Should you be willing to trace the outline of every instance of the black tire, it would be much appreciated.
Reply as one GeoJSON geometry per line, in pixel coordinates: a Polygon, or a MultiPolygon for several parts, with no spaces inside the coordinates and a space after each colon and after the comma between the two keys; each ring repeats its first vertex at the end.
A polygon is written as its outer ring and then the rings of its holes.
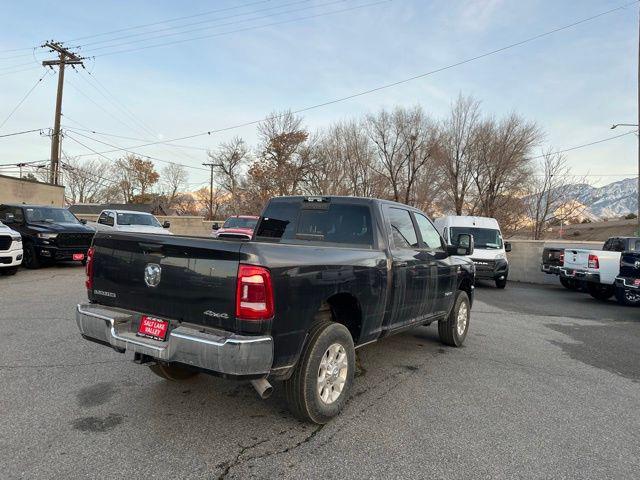
{"type": "Polygon", "coordinates": [[[149,367],[152,372],[160,377],[170,381],[183,381],[195,377],[199,372],[177,365],[162,362],[158,362],[154,365],[149,365],[149,367]]]}
{"type": "Polygon", "coordinates": [[[576,281],[572,279],[563,277],[560,277],[560,282],[562,286],[569,290],[575,291],[579,289],[580,288],[576,281]]]}
{"type": "Polygon", "coordinates": [[[41,267],[41,262],[33,245],[29,244],[24,246],[24,250],[23,265],[28,269],[37,269],[41,267]]]}
{"type": "Polygon", "coordinates": [[[587,282],[587,289],[589,294],[594,298],[598,300],[605,301],[611,298],[615,293],[615,287],[611,285],[605,285],[591,282],[587,282]]]}
{"type": "MultiPolygon", "coordinates": [[[[284,382],[285,396],[290,409],[297,418],[318,424],[324,424],[339,414],[349,397],[353,382],[355,367],[355,350],[352,337],[348,329],[344,325],[326,320],[314,322],[309,332],[308,339],[292,376],[284,382]],[[343,348],[346,355],[346,375],[342,389],[338,394],[339,396],[330,403],[325,402],[321,397],[318,388],[318,380],[321,367],[321,362],[331,347],[337,344],[343,348]]],[[[327,387],[333,392],[335,386],[327,387]]]]}
{"type": "Polygon", "coordinates": [[[454,347],[460,347],[463,343],[466,337],[469,328],[470,318],[470,303],[467,293],[459,289],[456,294],[454,305],[446,319],[442,320],[438,322],[438,330],[440,341],[446,345],[454,347]],[[458,315],[463,305],[466,307],[466,324],[462,333],[458,333],[458,315]]]}
{"type": "Polygon", "coordinates": [[[18,270],[18,267],[16,266],[12,267],[4,268],[0,268],[0,275],[11,276],[16,274],[18,270]]]}
{"type": "Polygon", "coordinates": [[[629,306],[636,306],[640,305],[640,293],[630,290],[623,288],[615,288],[615,296],[617,301],[620,305],[629,306]]]}
{"type": "Polygon", "coordinates": [[[495,280],[495,284],[498,289],[503,289],[506,287],[507,283],[507,279],[506,277],[502,279],[497,279],[495,280]]]}
{"type": "Polygon", "coordinates": [[[86,255],[85,258],[81,261],[81,265],[84,266],[86,266],[87,262],[86,255]]]}

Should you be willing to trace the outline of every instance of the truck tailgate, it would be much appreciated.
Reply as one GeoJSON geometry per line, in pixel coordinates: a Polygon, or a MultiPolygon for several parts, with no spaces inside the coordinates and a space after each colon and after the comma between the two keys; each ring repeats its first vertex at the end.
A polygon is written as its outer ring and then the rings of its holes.
{"type": "Polygon", "coordinates": [[[564,258],[563,267],[568,269],[581,270],[586,270],[588,267],[588,259],[590,250],[584,249],[565,249],[564,254],[564,258]]]}
{"type": "Polygon", "coordinates": [[[94,238],[93,289],[89,291],[89,297],[93,302],[195,324],[232,330],[234,325],[236,279],[240,256],[241,243],[214,239],[134,233],[98,233],[94,238]]]}

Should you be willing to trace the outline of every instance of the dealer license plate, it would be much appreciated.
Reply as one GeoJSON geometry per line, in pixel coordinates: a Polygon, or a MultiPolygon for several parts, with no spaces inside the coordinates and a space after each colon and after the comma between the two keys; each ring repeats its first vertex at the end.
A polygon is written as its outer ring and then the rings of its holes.
{"type": "Polygon", "coordinates": [[[144,315],[142,315],[137,335],[155,340],[164,341],[167,333],[169,322],[144,315]]]}

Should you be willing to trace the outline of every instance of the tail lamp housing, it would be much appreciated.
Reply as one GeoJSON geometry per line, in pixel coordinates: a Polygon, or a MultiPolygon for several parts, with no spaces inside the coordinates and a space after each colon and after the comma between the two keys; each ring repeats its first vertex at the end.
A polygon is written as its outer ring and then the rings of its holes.
{"type": "Polygon", "coordinates": [[[86,261],[86,269],[85,267],[86,275],[85,285],[88,291],[93,289],[93,262],[95,250],[94,247],[90,247],[87,252],[86,261]]]}
{"type": "Polygon", "coordinates": [[[236,299],[236,318],[242,320],[255,321],[270,320],[274,315],[273,291],[270,271],[263,267],[251,265],[240,264],[238,268],[236,299]]]}
{"type": "Polygon", "coordinates": [[[594,269],[598,269],[599,267],[599,261],[598,256],[593,254],[589,254],[588,259],[588,268],[594,269]]]}

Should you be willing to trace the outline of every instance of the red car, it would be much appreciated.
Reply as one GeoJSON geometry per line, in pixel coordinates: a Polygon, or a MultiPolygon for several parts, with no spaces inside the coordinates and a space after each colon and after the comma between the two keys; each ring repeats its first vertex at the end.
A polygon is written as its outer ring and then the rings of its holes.
{"type": "Polygon", "coordinates": [[[213,227],[214,231],[213,236],[217,238],[251,239],[255,227],[259,218],[258,216],[247,216],[235,215],[230,217],[226,220],[221,228],[215,228],[219,225],[214,222],[213,227]]]}

